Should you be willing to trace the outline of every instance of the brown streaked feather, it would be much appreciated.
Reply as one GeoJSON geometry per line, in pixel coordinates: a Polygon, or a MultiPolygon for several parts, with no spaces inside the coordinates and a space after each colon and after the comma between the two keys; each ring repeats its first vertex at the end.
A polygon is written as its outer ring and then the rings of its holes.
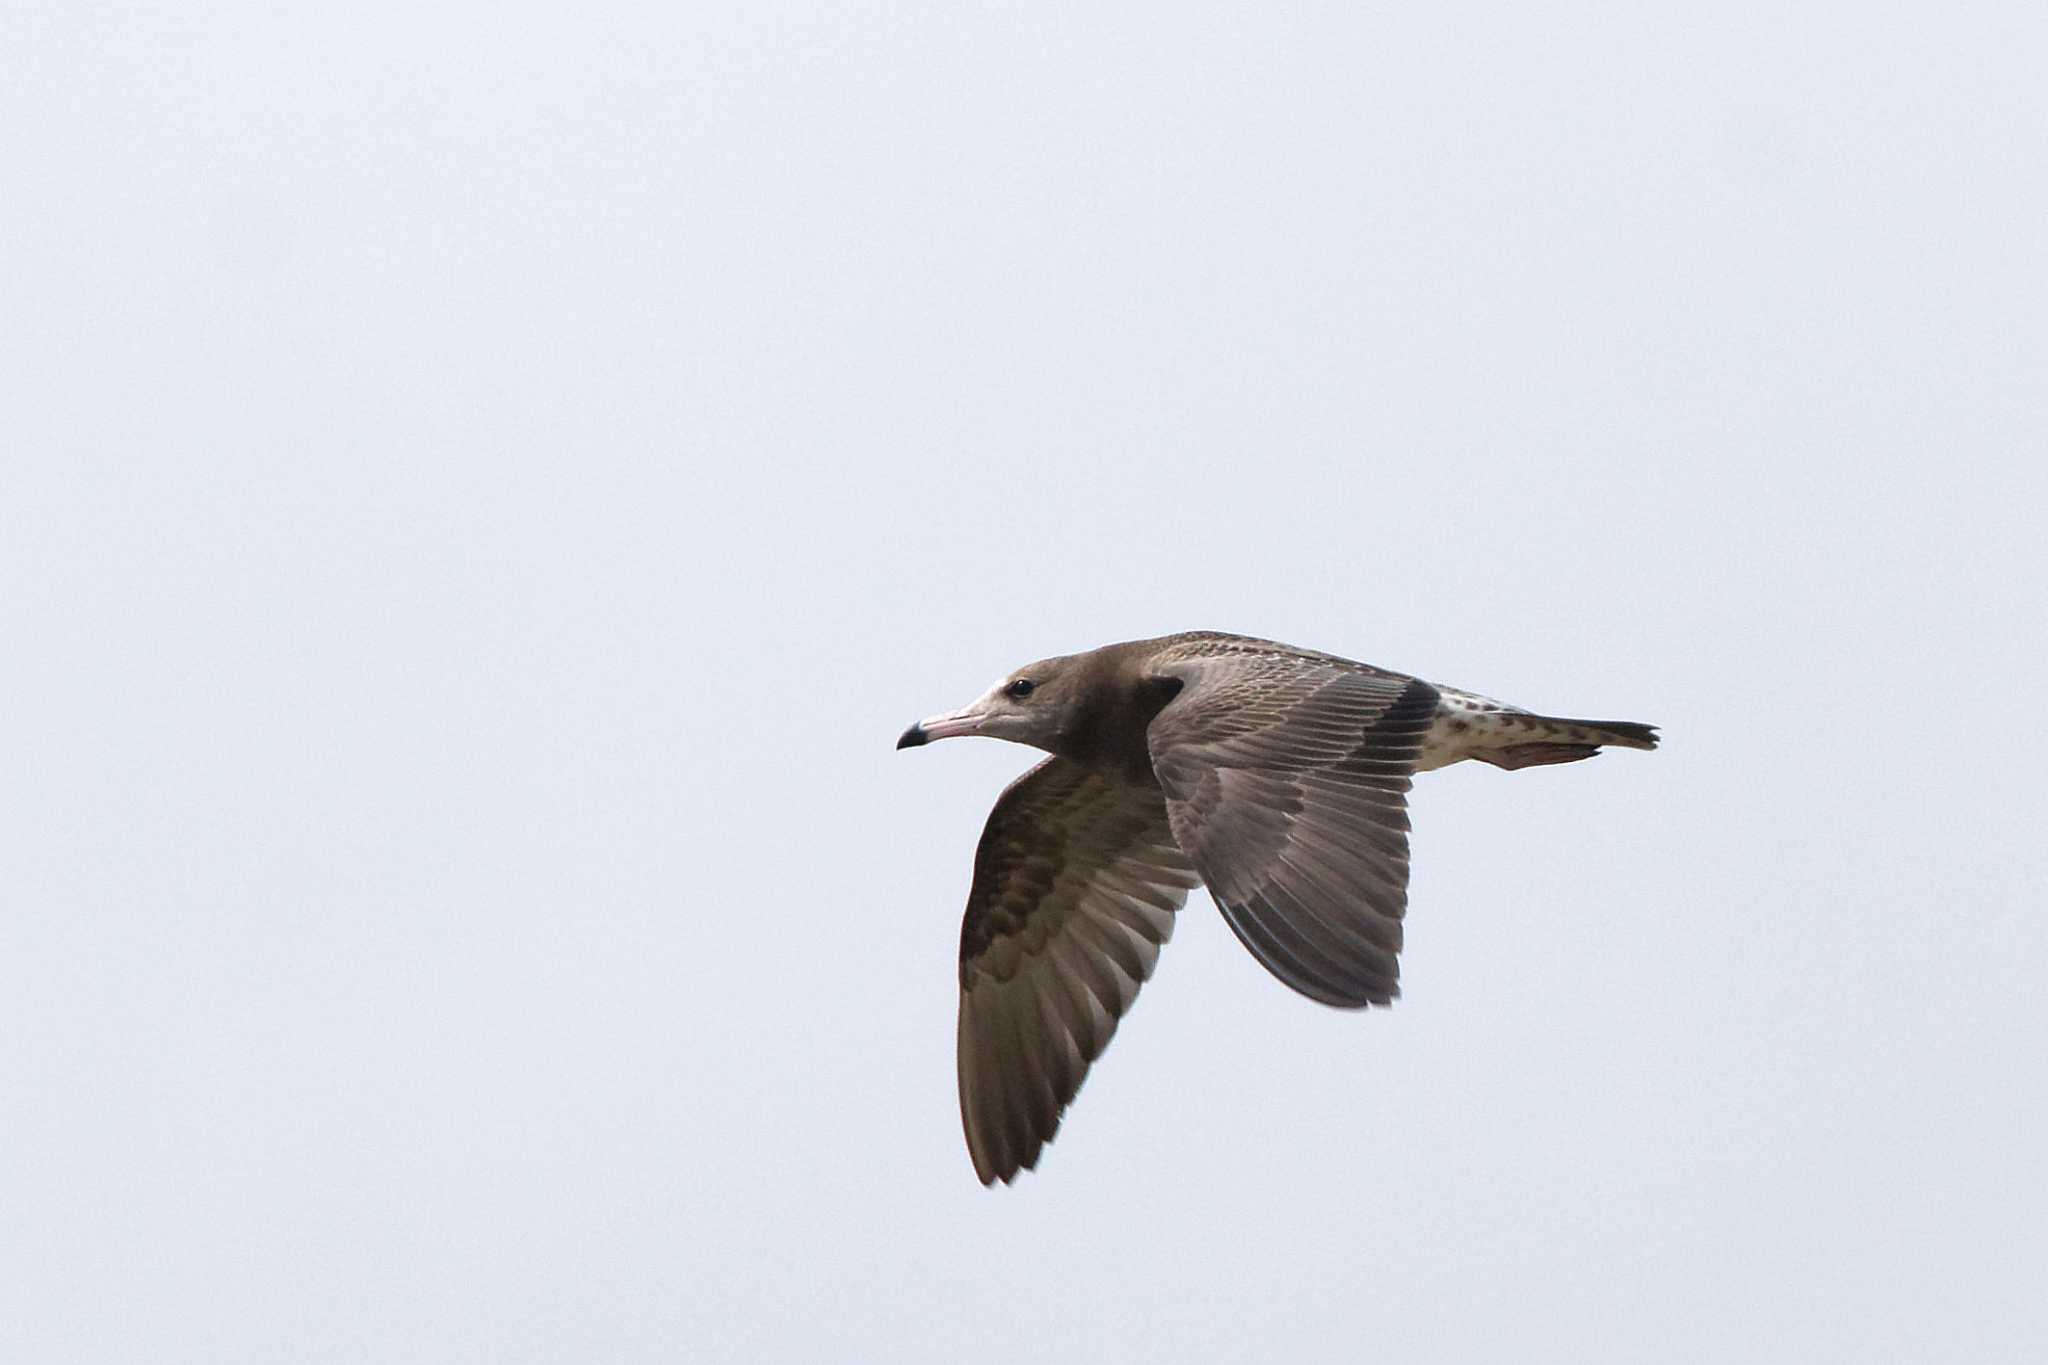
{"type": "Polygon", "coordinates": [[[1243,944],[1285,984],[1314,999],[1344,1008],[1388,1003],[1396,994],[1408,871],[1406,793],[1439,700],[1436,688],[1419,680],[1324,655],[1230,637],[1186,637],[1160,652],[1153,669],[1180,682],[1183,690],[1153,720],[1147,737],[1173,829],[1243,944]]]}
{"type": "Polygon", "coordinates": [[[983,1184],[1009,1180],[1033,1164],[1150,972],[1188,890],[1200,882],[1174,840],[1160,791],[1062,758],[1049,758],[1011,784],[996,803],[981,839],[961,939],[958,1063],[961,1113],[970,1155],[983,1184]]]}

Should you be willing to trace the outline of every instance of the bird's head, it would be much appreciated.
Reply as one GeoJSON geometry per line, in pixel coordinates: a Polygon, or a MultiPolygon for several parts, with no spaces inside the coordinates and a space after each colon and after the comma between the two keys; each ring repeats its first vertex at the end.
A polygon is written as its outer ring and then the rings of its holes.
{"type": "Polygon", "coordinates": [[[968,706],[922,720],[905,731],[897,743],[897,749],[920,746],[940,739],[968,735],[981,735],[1014,741],[1057,753],[1062,736],[1070,730],[1080,709],[1081,687],[1073,656],[1059,656],[1030,664],[1002,678],[968,706]]]}

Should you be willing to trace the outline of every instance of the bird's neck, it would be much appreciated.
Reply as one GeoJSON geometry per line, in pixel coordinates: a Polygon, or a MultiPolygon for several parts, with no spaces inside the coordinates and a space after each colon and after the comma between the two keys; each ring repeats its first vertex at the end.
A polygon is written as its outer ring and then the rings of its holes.
{"type": "Polygon", "coordinates": [[[1060,733],[1055,753],[1091,768],[1112,771],[1129,780],[1155,783],[1147,737],[1148,725],[1181,688],[1175,680],[1149,678],[1118,681],[1089,691],[1087,703],[1078,708],[1060,733]]]}

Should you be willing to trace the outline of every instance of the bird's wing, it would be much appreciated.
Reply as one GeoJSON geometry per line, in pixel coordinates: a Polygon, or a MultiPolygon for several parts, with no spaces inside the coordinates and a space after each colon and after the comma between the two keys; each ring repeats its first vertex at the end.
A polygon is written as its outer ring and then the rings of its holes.
{"type": "Polygon", "coordinates": [[[1265,966],[1294,990],[1342,1008],[1387,1004],[1396,994],[1408,871],[1406,794],[1439,699],[1435,688],[1419,680],[1337,660],[1276,652],[1182,656],[1155,667],[1183,687],[1150,724],[1147,740],[1174,831],[1240,939],[1265,966]]]}
{"type": "Polygon", "coordinates": [[[1151,971],[1189,889],[1200,881],[1175,842],[1160,793],[1054,757],[1043,762],[1006,788],[990,815],[979,846],[961,937],[958,1081],[965,1136],[977,1174],[986,1185],[1031,1167],[1151,971]]]}

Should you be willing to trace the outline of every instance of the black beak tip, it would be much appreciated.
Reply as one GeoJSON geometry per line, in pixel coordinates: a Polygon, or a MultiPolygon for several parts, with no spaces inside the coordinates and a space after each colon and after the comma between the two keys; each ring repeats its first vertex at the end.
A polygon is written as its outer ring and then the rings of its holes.
{"type": "Polygon", "coordinates": [[[929,736],[920,724],[913,724],[902,734],[895,746],[897,750],[925,745],[929,742],[929,736]]]}

